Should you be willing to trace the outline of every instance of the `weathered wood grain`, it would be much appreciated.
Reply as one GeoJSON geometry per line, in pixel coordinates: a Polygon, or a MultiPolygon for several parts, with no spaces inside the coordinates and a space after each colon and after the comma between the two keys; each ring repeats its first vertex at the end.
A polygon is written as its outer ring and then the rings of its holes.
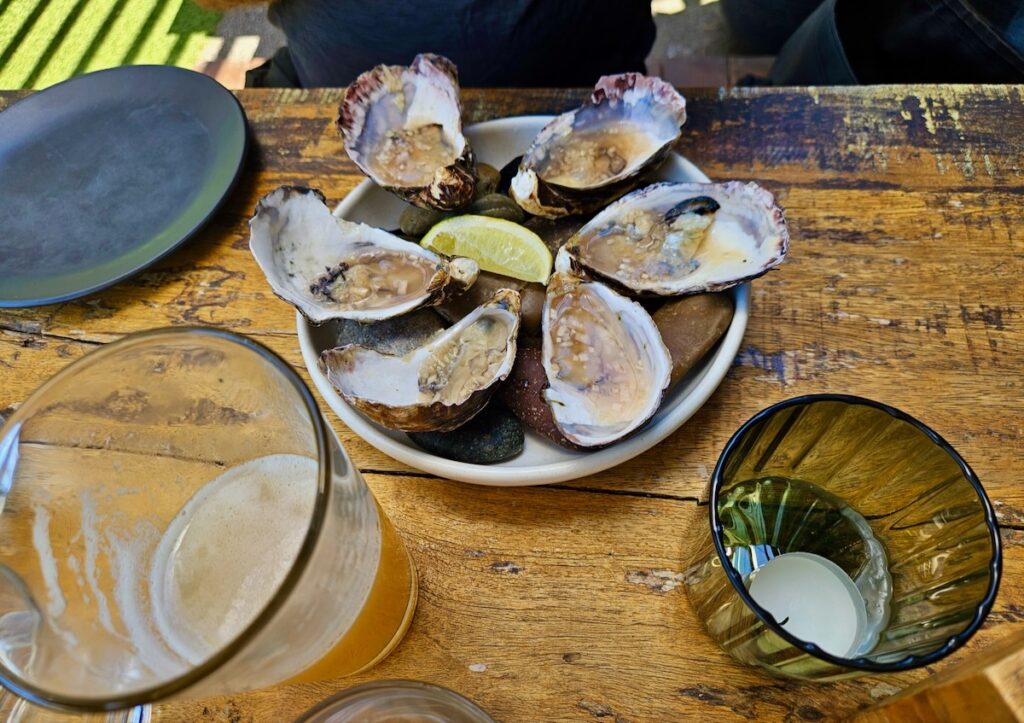
{"type": "Polygon", "coordinates": [[[954,723],[961,720],[982,720],[992,723],[1013,723],[1024,718],[1024,629],[1004,637],[980,653],[970,656],[961,664],[947,667],[939,674],[928,678],[894,696],[888,698],[858,715],[856,723],[954,723]]]}
{"type": "MultiPolygon", "coordinates": [[[[1021,87],[905,86],[846,89],[739,89],[688,93],[690,117],[678,149],[715,179],[756,180],[776,193],[788,212],[794,247],[785,265],[753,284],[751,318],[741,352],[723,385],[693,419],[663,444],[620,469],[544,490],[488,490],[400,474],[408,468],[377,452],[328,415],[358,467],[383,472],[367,478],[413,549],[423,577],[423,600],[411,633],[394,656],[362,679],[405,676],[441,682],[469,694],[503,720],[553,719],[664,720],[712,716],[799,720],[846,715],[925,676],[923,672],[816,687],[777,682],[731,662],[700,632],[672,575],[680,572],[683,532],[703,525],[708,474],[731,431],[760,408],[784,398],[819,391],[847,392],[883,400],[918,416],[952,442],[969,460],[997,505],[1007,547],[1005,581],[991,621],[968,649],[976,649],[1024,623],[1024,487],[1018,483],[1024,425],[1024,203],[1024,118],[1021,87]]],[[[134,330],[181,324],[217,325],[253,335],[302,370],[291,308],[273,296],[247,251],[247,220],[258,197],[282,183],[316,185],[337,202],[363,179],[344,155],[332,121],[340,91],[241,91],[255,141],[243,180],[209,229],[147,272],[82,301],[0,313],[0,417],[47,378],[94,346],[134,330]]],[[[198,704],[168,704],[157,709],[160,720],[282,720],[350,682],[256,692],[198,704]]],[[[465,111],[470,121],[515,114],[559,112],[576,104],[586,93],[578,90],[465,91],[465,111]]],[[[0,109],[21,94],[0,92],[0,109]]]]}

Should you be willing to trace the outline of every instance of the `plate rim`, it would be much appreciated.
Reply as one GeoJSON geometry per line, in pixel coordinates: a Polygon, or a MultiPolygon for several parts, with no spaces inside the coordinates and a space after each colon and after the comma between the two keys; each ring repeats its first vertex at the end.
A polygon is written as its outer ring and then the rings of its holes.
{"type": "MultiPolygon", "coordinates": [[[[296,311],[296,329],[303,361],[314,385],[329,408],[334,411],[350,430],[379,451],[415,469],[446,479],[483,486],[502,487],[521,487],[545,485],[577,479],[607,470],[646,452],[675,432],[703,406],[724,380],[738,353],[748,323],[750,286],[747,282],[734,287],[734,316],[726,333],[719,342],[715,357],[693,389],[681,399],[655,424],[647,423],[640,432],[616,444],[596,451],[575,453],[570,450],[564,451],[575,456],[557,462],[516,467],[477,464],[454,461],[406,445],[383,433],[344,400],[317,367],[318,353],[314,346],[310,323],[296,311]]],[[[554,115],[523,115],[499,118],[467,126],[466,130],[480,129],[501,131],[503,125],[518,125],[526,121],[550,121],[554,115]]],[[[370,179],[364,179],[337,204],[333,214],[340,216],[376,186],[370,179]]],[[[711,181],[700,169],[674,150],[671,154],[703,182],[711,181]]]]}
{"type": "Polygon", "coordinates": [[[18,106],[42,95],[70,84],[88,82],[84,79],[104,74],[141,71],[150,72],[165,72],[193,78],[187,82],[210,82],[233,101],[233,105],[225,106],[236,112],[242,127],[242,143],[231,180],[205,215],[200,219],[180,238],[162,249],[147,260],[101,282],[63,294],[48,296],[12,299],[0,295],[0,308],[24,308],[50,305],[79,299],[111,287],[143,271],[182,246],[197,235],[220,210],[227,199],[236,188],[244,170],[251,147],[248,118],[242,105],[237,96],[210,76],[181,67],[151,64],[139,64],[106,68],[66,79],[24,97],[0,111],[0,116],[18,106]]]}

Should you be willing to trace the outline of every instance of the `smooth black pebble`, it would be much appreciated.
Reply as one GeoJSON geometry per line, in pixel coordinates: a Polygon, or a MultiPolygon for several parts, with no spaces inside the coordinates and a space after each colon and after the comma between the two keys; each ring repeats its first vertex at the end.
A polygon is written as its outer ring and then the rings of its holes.
{"type": "Polygon", "coordinates": [[[408,437],[418,446],[432,454],[456,461],[478,464],[492,464],[506,460],[521,453],[524,445],[524,429],[518,418],[502,405],[492,401],[483,411],[458,429],[448,432],[426,432],[408,433],[408,437]]]}
{"type": "Polygon", "coordinates": [[[510,185],[512,180],[517,173],[521,161],[524,156],[521,155],[514,158],[501,168],[499,172],[500,179],[496,190],[498,193],[509,194],[510,185]]]}

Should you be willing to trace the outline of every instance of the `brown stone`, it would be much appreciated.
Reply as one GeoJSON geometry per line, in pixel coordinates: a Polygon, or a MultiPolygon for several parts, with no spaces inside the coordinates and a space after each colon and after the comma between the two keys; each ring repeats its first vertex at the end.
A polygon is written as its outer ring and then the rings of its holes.
{"type": "Polygon", "coordinates": [[[734,313],[734,307],[731,292],[722,292],[688,296],[663,304],[652,316],[672,359],[673,365],[670,384],[674,385],[694,367],[708,352],[729,327],[734,313]]]}

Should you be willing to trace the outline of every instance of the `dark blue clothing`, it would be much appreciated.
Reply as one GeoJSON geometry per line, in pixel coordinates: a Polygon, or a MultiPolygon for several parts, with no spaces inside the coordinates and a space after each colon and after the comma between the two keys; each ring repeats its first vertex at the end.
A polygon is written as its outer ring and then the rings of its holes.
{"type": "MultiPolygon", "coordinates": [[[[781,48],[770,75],[774,85],[838,85],[860,83],[1018,83],[1024,80],[1024,0],[824,0],[781,48]]],[[[728,0],[733,5],[764,0],[728,0]]],[[[791,0],[773,0],[787,5],[791,0]]]]}
{"type": "Polygon", "coordinates": [[[457,64],[461,85],[482,87],[567,86],[592,86],[602,74],[644,70],[644,60],[653,43],[655,32],[649,0],[418,0],[414,2],[384,2],[376,0],[276,0],[269,8],[269,18],[285,32],[292,63],[302,87],[345,86],[359,74],[381,63],[407,65],[417,53],[430,52],[444,55],[457,64]]]}

